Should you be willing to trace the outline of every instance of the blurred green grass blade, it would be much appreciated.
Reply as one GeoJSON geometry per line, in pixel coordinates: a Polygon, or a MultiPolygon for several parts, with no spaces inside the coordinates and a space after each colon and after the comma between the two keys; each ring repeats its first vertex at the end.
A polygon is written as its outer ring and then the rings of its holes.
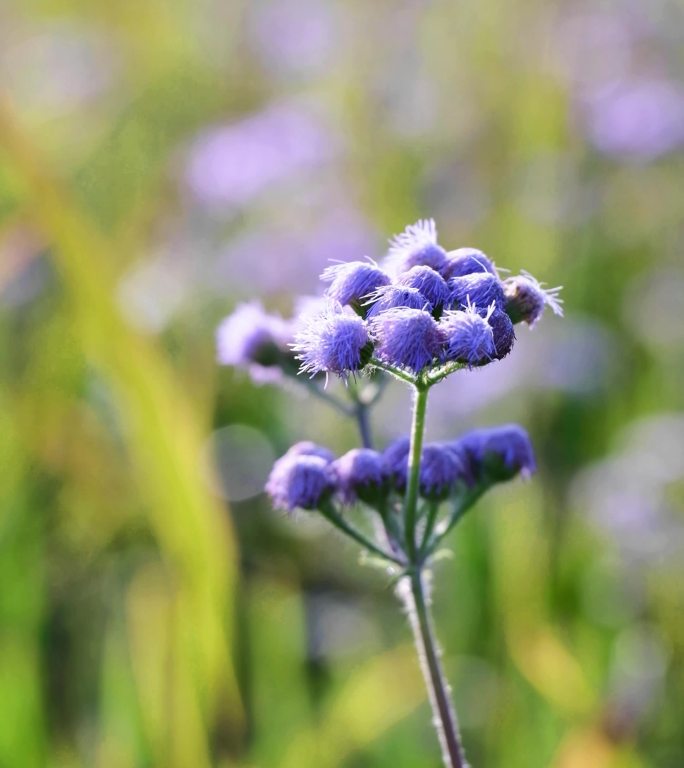
{"type": "Polygon", "coordinates": [[[184,644],[180,660],[194,681],[193,692],[206,719],[211,722],[219,695],[229,699],[234,717],[239,717],[237,689],[229,652],[231,644],[231,593],[236,579],[236,554],[234,537],[223,509],[210,494],[198,471],[206,414],[199,414],[174,379],[173,371],[155,346],[126,326],[113,297],[116,245],[105,241],[71,201],[70,193],[51,175],[17,125],[8,104],[0,104],[0,143],[6,161],[23,186],[28,216],[51,244],[50,255],[58,269],[72,305],[75,333],[90,361],[104,377],[114,393],[131,460],[151,526],[176,579],[180,606],[177,620],[183,627],[184,644]]]}

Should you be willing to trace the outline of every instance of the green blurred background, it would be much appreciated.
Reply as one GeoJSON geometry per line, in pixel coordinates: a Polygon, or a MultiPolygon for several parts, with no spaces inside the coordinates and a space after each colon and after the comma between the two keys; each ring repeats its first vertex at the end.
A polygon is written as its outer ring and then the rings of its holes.
{"type": "MultiPolygon", "coordinates": [[[[297,295],[317,292],[317,276],[330,259],[384,255],[387,237],[419,218],[434,216],[445,247],[479,246],[504,267],[564,286],[567,315],[520,333],[508,360],[442,384],[430,405],[428,438],[453,437],[473,425],[517,420],[531,431],[541,469],[532,482],[503,486],[480,504],[452,537],[454,552],[435,572],[435,614],[470,759],[476,768],[680,768],[684,763],[684,265],[682,257],[684,198],[684,8],[679,1],[627,2],[271,0],[5,0],[0,7],[0,640],[0,767],[322,768],[438,766],[439,755],[407,627],[386,576],[357,564],[357,551],[307,514],[293,522],[271,512],[260,491],[271,462],[295,440],[310,437],[341,452],[357,444],[353,427],[304,397],[215,365],[214,326],[240,301],[258,298],[271,310],[290,314],[297,295]]],[[[381,444],[407,429],[408,393],[392,384],[373,422],[381,444]]]]}

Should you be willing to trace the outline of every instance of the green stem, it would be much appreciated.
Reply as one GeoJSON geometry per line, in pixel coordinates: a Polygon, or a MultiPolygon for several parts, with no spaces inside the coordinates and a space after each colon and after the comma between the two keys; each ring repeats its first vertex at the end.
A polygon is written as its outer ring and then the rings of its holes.
{"type": "Polygon", "coordinates": [[[369,364],[387,372],[399,379],[407,383],[414,385],[416,382],[415,378],[400,368],[384,362],[374,357],[369,362],[369,364]]]}
{"type": "Polygon", "coordinates": [[[428,388],[424,386],[415,384],[413,413],[407,472],[407,486],[404,507],[406,549],[411,563],[415,564],[417,551],[416,532],[417,505],[420,479],[420,470],[428,392],[428,388]]]}
{"type": "Polygon", "coordinates": [[[320,506],[320,511],[327,520],[335,527],[346,535],[353,539],[363,547],[377,556],[405,567],[405,563],[398,557],[388,552],[377,545],[358,530],[352,526],[338,514],[330,504],[325,504],[320,506]]]}
{"type": "Polygon", "coordinates": [[[468,768],[461,744],[455,711],[450,699],[448,684],[441,667],[439,650],[425,593],[424,579],[422,569],[416,569],[410,577],[410,585],[406,584],[402,585],[403,597],[412,628],[419,657],[434,716],[435,726],[442,750],[443,761],[446,768],[468,768]]]}

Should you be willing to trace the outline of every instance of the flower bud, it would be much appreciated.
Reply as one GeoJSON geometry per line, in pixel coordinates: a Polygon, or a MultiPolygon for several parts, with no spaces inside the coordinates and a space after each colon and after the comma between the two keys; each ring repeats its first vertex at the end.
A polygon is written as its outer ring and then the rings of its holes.
{"type": "MultiPolygon", "coordinates": [[[[435,500],[445,499],[451,492],[458,481],[467,479],[467,466],[458,452],[450,445],[433,443],[424,445],[422,450],[419,485],[420,495],[435,500]]],[[[410,442],[408,438],[400,438],[389,445],[383,452],[384,474],[399,493],[405,493],[407,483],[410,442]]]]}
{"type": "Polygon", "coordinates": [[[435,444],[426,444],[423,449],[421,461],[420,480],[420,491],[423,496],[435,500],[443,500],[450,495],[458,481],[465,478],[466,468],[457,452],[451,449],[447,445],[435,444]]]}
{"type": "Polygon", "coordinates": [[[266,485],[266,490],[272,501],[274,508],[289,512],[297,508],[310,510],[318,508],[331,495],[334,488],[334,482],[329,462],[320,456],[288,452],[275,463],[266,485]]]}
{"type": "Polygon", "coordinates": [[[364,299],[379,288],[390,284],[390,277],[375,264],[371,262],[354,261],[345,263],[335,264],[325,269],[321,275],[322,280],[330,283],[325,295],[343,305],[349,305],[362,315],[361,309],[364,299]]]}
{"type": "Polygon", "coordinates": [[[524,272],[520,275],[509,278],[504,281],[505,309],[513,323],[525,322],[532,326],[540,319],[547,304],[556,315],[563,316],[562,301],[558,296],[562,286],[546,289],[530,273],[524,272]]]}
{"type": "Polygon", "coordinates": [[[441,271],[446,262],[446,252],[437,242],[437,233],[434,220],[420,220],[414,224],[407,227],[404,232],[391,239],[387,261],[387,265],[393,274],[398,275],[418,265],[428,266],[437,271],[441,271]]]}
{"type": "Polygon", "coordinates": [[[296,335],[292,349],[297,353],[297,359],[302,361],[301,371],[315,374],[321,372],[333,372],[341,375],[363,368],[369,360],[372,351],[367,327],[362,319],[350,311],[343,311],[339,305],[330,304],[321,311],[306,318],[300,330],[296,335]]]}
{"type": "Polygon", "coordinates": [[[503,359],[511,350],[515,341],[515,333],[512,321],[506,313],[502,310],[497,308],[492,313],[488,320],[488,322],[492,329],[495,350],[494,359],[503,359]]]}
{"type": "Polygon", "coordinates": [[[374,507],[385,494],[387,485],[383,470],[383,458],[379,453],[370,449],[360,448],[350,450],[332,463],[332,470],[335,478],[337,489],[344,503],[351,504],[358,498],[374,507]]]}
{"type": "Polygon", "coordinates": [[[460,362],[470,366],[482,365],[491,361],[496,355],[493,329],[488,321],[495,309],[494,304],[491,304],[485,315],[481,317],[474,304],[468,303],[466,309],[461,311],[450,311],[445,314],[439,325],[446,342],[446,346],[443,356],[445,360],[460,362]]]}
{"type": "Polygon", "coordinates": [[[419,372],[441,354],[443,340],[437,324],[429,312],[418,309],[398,308],[387,310],[374,317],[371,322],[371,331],[375,344],[375,354],[384,362],[407,369],[415,373],[419,372]]]}
{"type": "Polygon", "coordinates": [[[431,312],[432,306],[424,295],[417,289],[412,287],[399,285],[389,285],[380,288],[369,296],[364,304],[370,307],[366,315],[369,319],[387,310],[401,307],[405,307],[415,309],[425,309],[431,312]]]}
{"type": "Polygon", "coordinates": [[[450,294],[450,290],[445,280],[440,274],[430,267],[418,265],[400,275],[397,279],[397,285],[406,286],[418,290],[423,297],[428,301],[433,309],[441,307],[448,301],[450,294]]]}
{"type": "Polygon", "coordinates": [[[451,251],[446,254],[446,263],[442,270],[442,275],[446,279],[482,272],[486,272],[496,276],[497,274],[493,264],[489,258],[480,250],[473,248],[466,247],[451,251]]]}
{"type": "Polygon", "coordinates": [[[532,446],[528,435],[520,426],[513,424],[487,428],[477,429],[465,434],[454,444],[454,448],[467,457],[469,473],[475,482],[488,484],[510,480],[518,474],[527,477],[536,471],[536,463],[532,446]]]}
{"type": "Polygon", "coordinates": [[[503,308],[505,304],[503,289],[502,285],[498,277],[487,272],[480,272],[452,278],[449,282],[451,293],[449,304],[450,308],[457,309],[464,309],[470,303],[482,308],[489,307],[493,301],[497,308],[503,308]]]}

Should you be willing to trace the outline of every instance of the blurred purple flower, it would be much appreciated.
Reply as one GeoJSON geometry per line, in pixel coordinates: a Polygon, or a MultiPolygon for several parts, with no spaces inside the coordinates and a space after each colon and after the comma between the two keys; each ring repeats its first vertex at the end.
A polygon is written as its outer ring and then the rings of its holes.
{"type": "Polygon", "coordinates": [[[498,426],[472,430],[453,443],[454,450],[462,456],[466,456],[469,464],[469,474],[476,480],[483,479],[496,482],[510,479],[519,473],[525,478],[536,471],[536,462],[531,442],[527,433],[523,428],[515,424],[498,426]]]}
{"type": "Polygon", "coordinates": [[[586,119],[589,138],[598,150],[609,155],[647,160],[653,159],[676,149],[684,143],[684,88],[675,82],[660,77],[632,81],[624,80],[599,89],[588,98],[586,104],[586,119]]]}
{"type": "Polygon", "coordinates": [[[320,70],[330,61],[335,47],[339,42],[339,20],[330,3],[321,3],[316,0],[262,0],[247,5],[248,21],[248,38],[257,54],[271,71],[278,75],[284,72],[288,75],[320,70]]]}
{"type": "Polygon", "coordinates": [[[347,261],[373,249],[375,241],[373,232],[365,217],[358,211],[333,196],[332,200],[326,198],[324,202],[327,211],[301,211],[297,208],[288,214],[286,224],[248,231],[234,238],[222,252],[211,277],[212,286],[223,285],[225,280],[230,280],[236,290],[247,296],[271,294],[312,292],[318,289],[318,275],[331,260],[347,261]],[[315,220],[307,225],[312,216],[315,220]]]}
{"type": "Polygon", "coordinates": [[[311,111],[295,104],[281,104],[268,107],[261,112],[242,119],[233,124],[208,130],[197,138],[190,151],[186,172],[187,183],[194,194],[201,202],[211,205],[239,206],[249,203],[272,184],[282,181],[294,174],[315,168],[331,158],[335,149],[333,140],[320,121],[311,111]]]}
{"type": "MultiPolygon", "coordinates": [[[[440,498],[448,494],[459,479],[465,479],[466,467],[458,452],[449,445],[430,443],[423,447],[421,462],[420,483],[421,494],[430,498],[440,498]]],[[[404,492],[407,481],[410,442],[408,438],[402,437],[389,444],[383,453],[384,474],[391,482],[397,491],[404,492]]]]}
{"type": "Polygon", "coordinates": [[[447,445],[433,444],[425,445],[422,452],[420,475],[420,488],[422,495],[431,498],[438,499],[446,497],[453,489],[457,481],[465,478],[466,468],[458,453],[447,445]]]}
{"type": "Polygon", "coordinates": [[[293,454],[288,452],[275,463],[269,477],[265,488],[271,499],[275,508],[290,512],[297,508],[315,509],[324,498],[333,491],[334,483],[329,462],[320,456],[307,454],[293,454]]]}
{"type": "Polygon", "coordinates": [[[226,365],[246,367],[256,382],[276,381],[281,375],[281,369],[278,364],[281,355],[287,349],[286,345],[291,339],[292,334],[291,325],[277,315],[267,314],[258,302],[251,302],[238,306],[233,313],[225,318],[217,328],[216,335],[217,358],[219,363],[226,365]]]}
{"type": "Polygon", "coordinates": [[[384,485],[383,458],[378,452],[365,448],[357,448],[349,451],[337,459],[332,466],[332,470],[336,479],[337,489],[345,503],[350,504],[356,501],[357,497],[363,500],[374,498],[384,485]]]}

